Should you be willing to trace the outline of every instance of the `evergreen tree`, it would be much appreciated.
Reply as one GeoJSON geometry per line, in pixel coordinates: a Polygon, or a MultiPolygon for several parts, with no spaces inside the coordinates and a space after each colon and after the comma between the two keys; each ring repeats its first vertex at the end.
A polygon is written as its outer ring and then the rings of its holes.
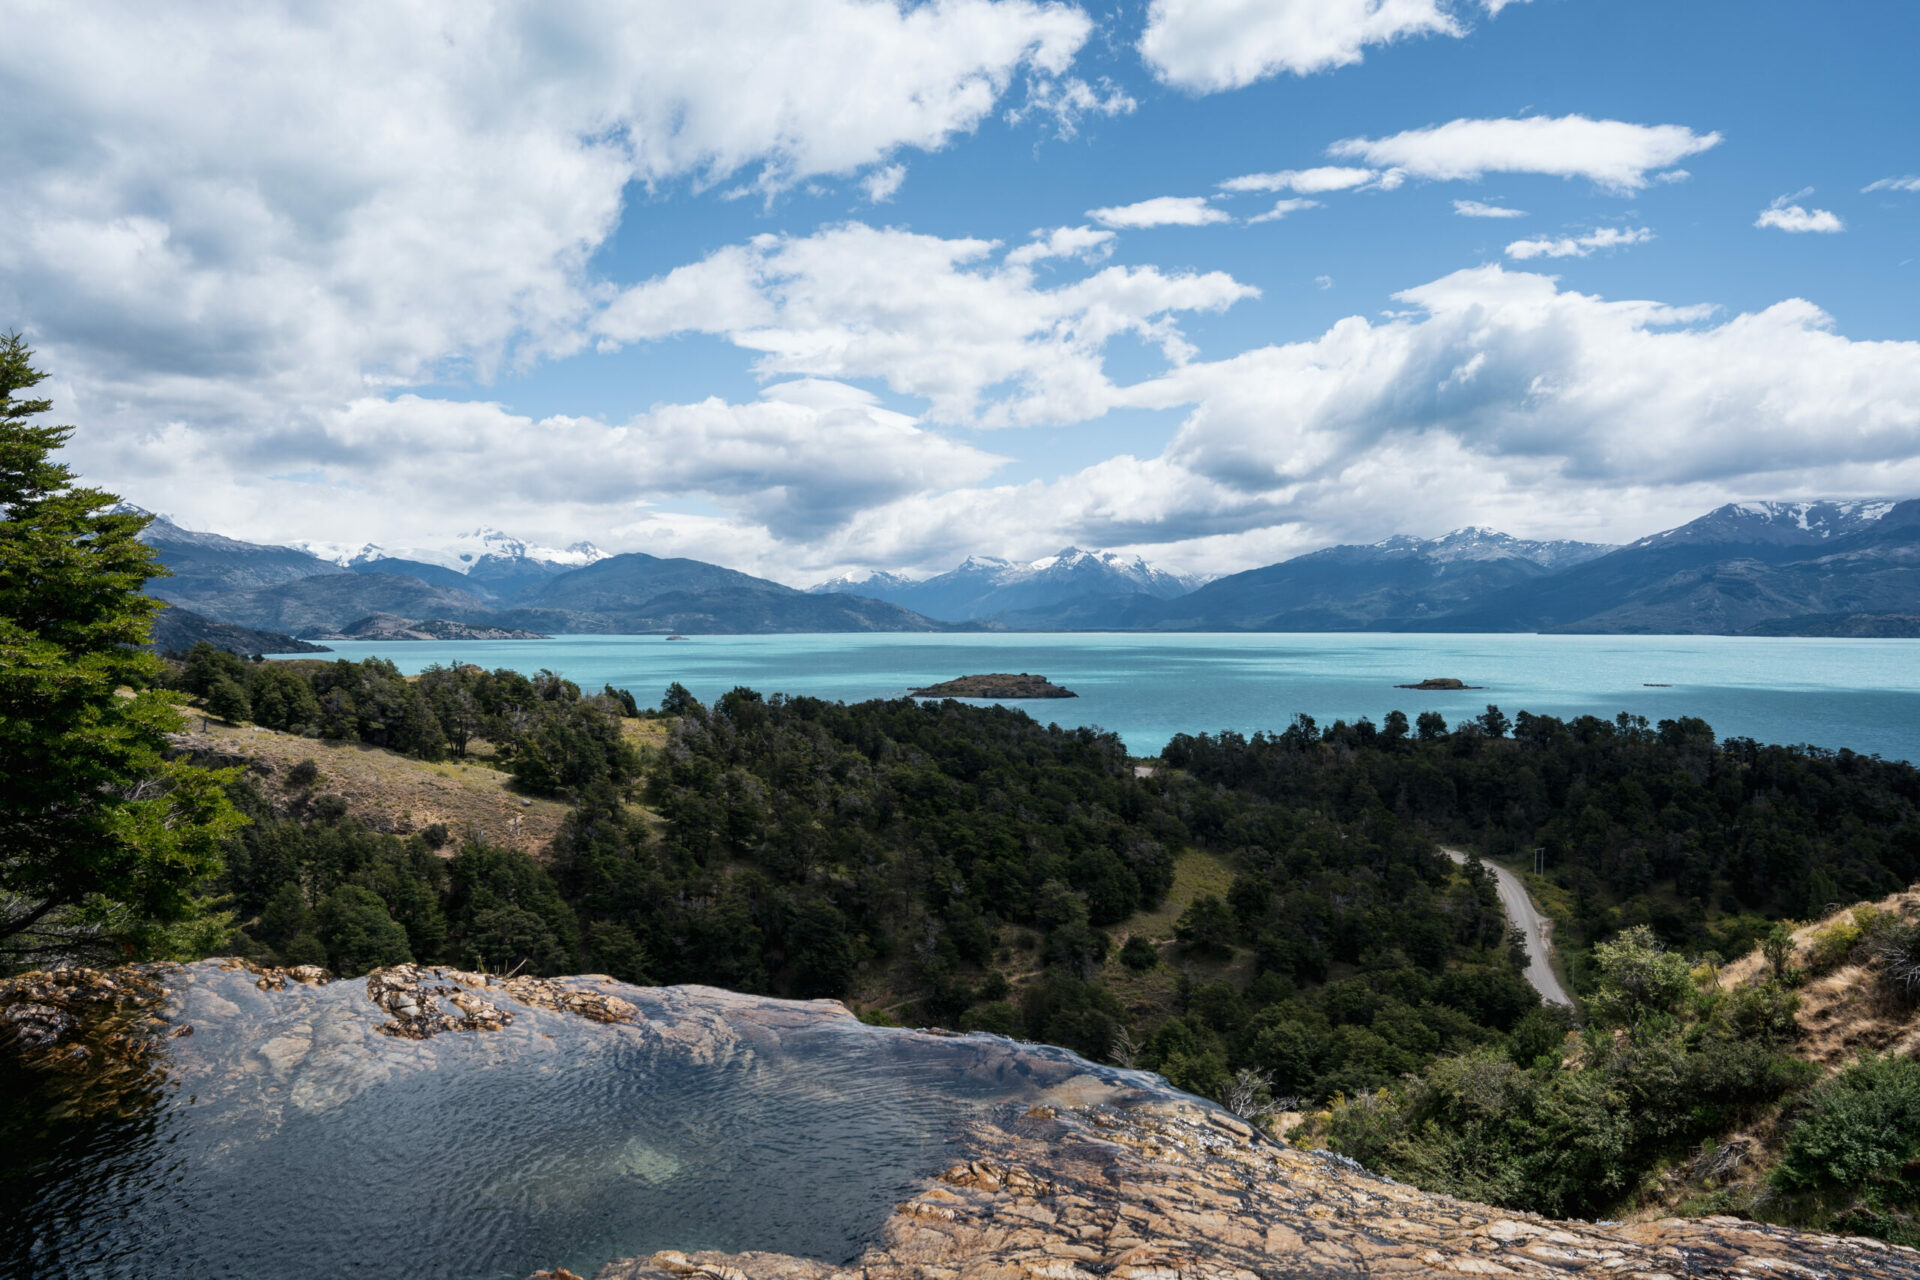
{"type": "Polygon", "coordinates": [[[20,397],[44,378],[20,334],[0,335],[0,779],[0,967],[92,952],[158,953],[191,943],[165,932],[205,914],[197,889],[218,866],[221,837],[241,820],[221,788],[223,776],[164,758],[165,734],[181,727],[178,713],[156,688],[157,661],[142,651],[158,603],[141,593],[146,581],[165,572],[137,536],[151,518],[119,510],[115,495],[76,484],[73,472],[53,459],[73,430],[30,421],[52,407],[48,400],[20,397]]]}

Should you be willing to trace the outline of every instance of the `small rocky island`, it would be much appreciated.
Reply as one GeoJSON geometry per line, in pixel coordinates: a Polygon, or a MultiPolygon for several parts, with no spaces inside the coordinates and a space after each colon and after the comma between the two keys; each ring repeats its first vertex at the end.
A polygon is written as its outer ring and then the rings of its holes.
{"type": "Polygon", "coordinates": [[[1395,685],[1396,688],[1423,691],[1454,691],[1479,689],[1484,687],[1468,685],[1458,678],[1446,677],[1424,679],[1417,683],[1395,685]]]}
{"type": "Polygon", "coordinates": [[[1078,694],[1050,682],[1046,677],[1025,673],[990,673],[965,676],[912,691],[910,696],[938,698],[1016,699],[1074,698],[1078,694]]]}

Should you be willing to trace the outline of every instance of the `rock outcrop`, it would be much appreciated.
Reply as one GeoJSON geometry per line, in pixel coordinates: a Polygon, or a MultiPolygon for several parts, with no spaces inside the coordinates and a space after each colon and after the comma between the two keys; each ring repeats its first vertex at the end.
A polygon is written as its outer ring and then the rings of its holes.
{"type": "Polygon", "coordinates": [[[1171,1098],[1135,1107],[1036,1105],[1010,1128],[976,1125],[974,1157],[949,1169],[895,1212],[878,1243],[850,1266],[838,1266],[778,1254],[665,1251],[605,1265],[594,1280],[1256,1280],[1267,1277],[1428,1276],[1598,1277],[1669,1280],[1685,1277],[1920,1277],[1920,1253],[1875,1241],[1805,1233],[1728,1218],[1670,1219],[1635,1225],[1558,1222],[1433,1195],[1370,1174],[1340,1157],[1272,1144],[1231,1115],[1171,1098]]]}
{"type": "Polygon", "coordinates": [[[70,1274],[85,1274],[104,1251],[151,1261],[147,1274],[305,1274],[286,1241],[326,1241],[333,1273],[515,1274],[563,1264],[606,1280],[1259,1280],[1387,1273],[1439,1276],[1920,1280],[1920,1251],[1715,1217],[1621,1225],[1551,1221],[1419,1191],[1370,1174],[1341,1157],[1280,1146],[1224,1110],[1175,1092],[1156,1077],[1088,1063],[1065,1051],[982,1035],[940,1036],[862,1025],[839,1003],[780,1001],[701,988],[636,989],[599,976],[546,980],[402,964],[345,984],[317,970],[213,962],[35,973],[0,981],[0,1077],[46,1104],[52,1125],[79,1113],[123,1119],[122,1146],[85,1146],[84,1160],[131,1158],[106,1180],[0,1153],[36,1176],[69,1178],[20,1212],[70,1274]],[[308,1204],[274,1180],[304,1161],[343,1184],[308,1204]],[[450,1217],[430,1241],[405,1229],[428,1205],[450,1217]],[[145,1181],[149,1134],[179,1175],[145,1181]],[[760,1252],[699,1252],[690,1246],[718,1239],[760,1252]],[[809,1237],[809,1217],[838,1215],[845,1223],[809,1237]],[[231,1262],[229,1267],[188,1271],[189,1259],[231,1262]],[[891,1159],[898,1170],[877,1181],[868,1172],[891,1159]],[[265,1214],[274,1230],[248,1235],[265,1214]]]}

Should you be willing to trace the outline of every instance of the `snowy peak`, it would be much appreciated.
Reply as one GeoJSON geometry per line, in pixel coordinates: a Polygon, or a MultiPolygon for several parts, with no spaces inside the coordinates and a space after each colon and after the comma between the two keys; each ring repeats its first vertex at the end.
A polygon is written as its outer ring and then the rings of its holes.
{"type": "Polygon", "coordinates": [[[901,575],[879,570],[856,570],[824,581],[807,588],[808,594],[852,594],[872,596],[876,592],[913,586],[915,580],[901,575]]]}
{"type": "Polygon", "coordinates": [[[1847,500],[1802,502],[1782,501],[1755,501],[1726,504],[1691,522],[1640,540],[1635,547],[1682,543],[1750,543],[1781,546],[1810,545],[1861,531],[1883,519],[1897,505],[1890,500],[1847,500]]]}
{"type": "Polygon", "coordinates": [[[1551,570],[1565,568],[1597,557],[1615,549],[1612,545],[1563,540],[1541,541],[1522,539],[1488,527],[1469,526],[1452,531],[1434,539],[1423,539],[1399,533],[1363,549],[1376,554],[1375,558],[1421,557],[1442,563],[1520,559],[1551,570]]]}
{"type": "Polygon", "coordinates": [[[607,558],[608,554],[586,541],[578,541],[561,548],[548,547],[530,543],[491,527],[484,527],[457,536],[449,550],[459,564],[473,565],[486,560],[528,562],[570,568],[582,567],[607,558]]]}
{"type": "Polygon", "coordinates": [[[407,560],[441,567],[470,574],[478,566],[502,567],[527,566],[561,571],[590,565],[609,556],[591,542],[581,541],[559,548],[535,544],[490,527],[482,527],[447,539],[405,544],[301,542],[294,545],[344,568],[386,560],[407,560]]]}
{"type": "Polygon", "coordinates": [[[1047,607],[1080,597],[1138,595],[1171,598],[1185,594],[1204,580],[1154,567],[1137,555],[1068,546],[1051,555],[1026,562],[979,554],[969,556],[953,570],[919,582],[888,572],[868,571],[844,575],[811,588],[812,592],[860,594],[898,604],[931,617],[954,621],[974,620],[1001,613],[1047,607]]]}

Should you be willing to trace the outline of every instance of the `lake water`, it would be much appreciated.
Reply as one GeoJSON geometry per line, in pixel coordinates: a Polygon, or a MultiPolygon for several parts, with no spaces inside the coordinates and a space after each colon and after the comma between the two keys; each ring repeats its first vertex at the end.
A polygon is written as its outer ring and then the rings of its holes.
{"type": "Polygon", "coordinates": [[[1687,715],[1706,719],[1719,734],[1920,759],[1920,641],[1670,636],[1239,634],[883,634],[697,636],[674,642],[659,636],[564,636],[542,641],[335,643],[341,657],[387,656],[409,674],[435,663],[467,662],[528,672],[550,667],[589,690],[611,683],[651,706],[674,680],[706,702],[735,686],[849,701],[902,696],[917,687],[967,674],[1002,671],[1039,673],[1078,693],[1078,699],[1020,703],[1039,720],[1112,729],[1136,755],[1155,755],[1175,732],[1281,729],[1299,712],[1321,722],[1436,710],[1452,723],[1495,702],[1510,715],[1522,709],[1555,716],[1641,714],[1653,721],[1687,715]],[[1393,687],[1430,677],[1455,677],[1484,688],[1459,692],[1417,692],[1393,687]]]}

